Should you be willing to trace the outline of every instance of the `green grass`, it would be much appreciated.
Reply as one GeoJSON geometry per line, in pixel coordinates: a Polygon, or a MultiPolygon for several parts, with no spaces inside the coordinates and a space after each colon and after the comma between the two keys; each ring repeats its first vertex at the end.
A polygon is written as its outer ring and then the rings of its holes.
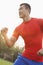
{"type": "Polygon", "coordinates": [[[0,65],[13,65],[13,63],[7,61],[2,59],[0,59],[0,65]]]}

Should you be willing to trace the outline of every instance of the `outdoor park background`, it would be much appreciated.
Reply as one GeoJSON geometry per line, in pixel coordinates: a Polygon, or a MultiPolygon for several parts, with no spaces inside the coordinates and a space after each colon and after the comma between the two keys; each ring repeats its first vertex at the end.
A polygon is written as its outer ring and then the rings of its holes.
{"type": "MultiPolygon", "coordinates": [[[[27,3],[29,3],[31,6],[32,10],[30,16],[32,17],[43,18],[43,0],[0,0],[0,30],[5,27],[6,27],[10,30],[8,30],[8,34],[7,34],[9,38],[10,38],[13,32],[13,31],[16,27],[17,26],[22,23],[22,19],[19,18],[18,9],[19,9],[19,5],[24,2],[27,3]]],[[[8,48],[5,44],[4,40],[2,39],[1,38],[1,34],[0,37],[0,58],[6,59],[6,60],[10,60],[12,63],[17,57],[18,53],[22,53],[22,52],[24,48],[24,42],[22,38],[20,36],[19,38],[15,45],[15,47],[13,46],[12,48],[8,48]],[[7,52],[6,53],[6,51],[7,51],[7,52]],[[10,52],[10,53],[9,54],[9,52],[10,52]],[[17,55],[16,56],[16,54],[17,54],[17,55]]],[[[3,59],[0,59],[0,63],[2,63],[2,60],[3,59]]],[[[1,65],[5,65],[7,64],[0,64],[1,65]]],[[[43,48],[43,43],[42,46],[43,48]]],[[[4,60],[3,62],[4,63],[4,60]]],[[[6,63],[6,62],[5,61],[5,63],[6,63]]]]}

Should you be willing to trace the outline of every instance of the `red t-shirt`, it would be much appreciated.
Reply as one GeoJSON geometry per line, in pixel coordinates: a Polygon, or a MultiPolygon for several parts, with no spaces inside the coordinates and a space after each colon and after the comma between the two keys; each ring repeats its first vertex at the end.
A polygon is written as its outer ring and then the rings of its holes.
{"type": "Polygon", "coordinates": [[[41,19],[33,18],[29,21],[24,22],[17,27],[14,31],[13,36],[15,36],[17,39],[19,35],[22,36],[23,40],[24,38],[25,46],[25,50],[22,54],[23,56],[29,59],[36,61],[43,62],[43,57],[42,56],[38,56],[37,53],[38,50],[42,48],[42,39],[43,25],[43,19],[41,19]]]}

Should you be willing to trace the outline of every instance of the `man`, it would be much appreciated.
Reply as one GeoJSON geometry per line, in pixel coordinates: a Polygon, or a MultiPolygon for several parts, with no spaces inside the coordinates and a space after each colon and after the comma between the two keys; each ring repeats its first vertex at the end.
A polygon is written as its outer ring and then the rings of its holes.
{"type": "Polygon", "coordinates": [[[1,30],[1,34],[2,34],[5,40],[7,45],[10,47],[14,45],[14,44],[17,40],[19,36],[23,36],[22,37],[24,40],[25,44],[25,48],[24,52],[20,55],[18,55],[18,57],[14,63],[14,65],[43,65],[43,54],[42,51],[43,53],[42,44],[42,40],[43,26],[43,19],[31,18],[30,15],[31,9],[30,5],[26,3],[22,3],[21,5],[20,3],[19,14],[20,18],[24,19],[23,20],[22,24],[21,24],[17,27],[16,28],[13,33],[13,34],[10,40],[8,39],[7,34],[8,29],[6,28],[5,28],[1,30]],[[40,56],[41,54],[42,56],[40,56]]]}

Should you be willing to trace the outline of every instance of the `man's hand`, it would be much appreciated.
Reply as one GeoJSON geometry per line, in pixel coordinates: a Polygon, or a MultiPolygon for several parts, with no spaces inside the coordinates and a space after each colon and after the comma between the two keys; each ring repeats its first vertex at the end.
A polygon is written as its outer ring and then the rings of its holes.
{"type": "Polygon", "coordinates": [[[36,53],[38,54],[36,55],[43,56],[43,48],[41,49],[36,53]]]}
{"type": "Polygon", "coordinates": [[[12,47],[17,40],[17,38],[13,36],[9,39],[7,36],[8,28],[3,28],[1,31],[2,36],[3,36],[6,43],[8,47],[12,47]]]}
{"type": "Polygon", "coordinates": [[[2,36],[5,37],[8,31],[8,28],[3,28],[1,31],[2,36]]]}

